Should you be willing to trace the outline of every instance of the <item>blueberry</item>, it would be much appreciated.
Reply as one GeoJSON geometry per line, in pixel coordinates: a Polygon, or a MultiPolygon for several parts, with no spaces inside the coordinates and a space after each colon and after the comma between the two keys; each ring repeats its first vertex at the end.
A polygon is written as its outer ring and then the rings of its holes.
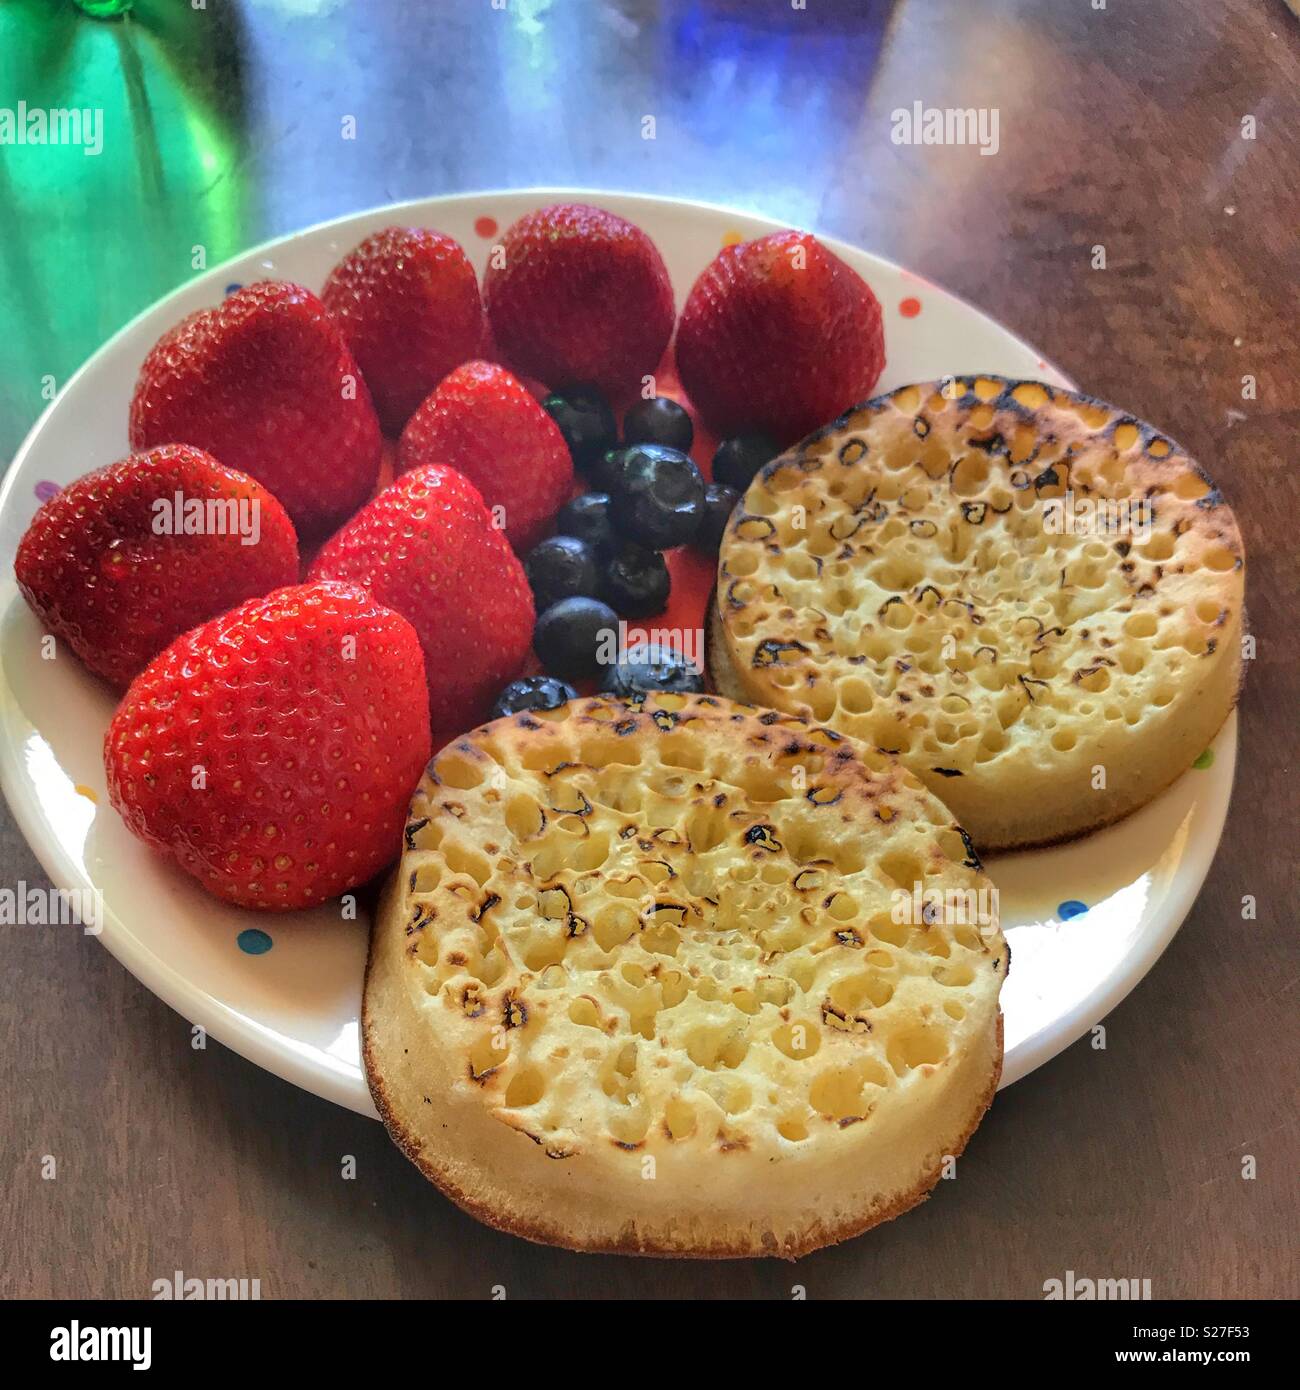
{"type": "Polygon", "coordinates": [[[587,475],[594,489],[608,494],[612,493],[621,475],[629,451],[625,448],[620,447],[608,450],[592,464],[587,475]]]}
{"type": "Polygon", "coordinates": [[[530,676],[513,681],[503,688],[492,707],[490,717],[494,719],[529,710],[551,710],[577,697],[578,692],[566,682],[547,676],[530,676]]]}
{"type": "Polygon", "coordinates": [[[539,612],[563,599],[575,596],[596,594],[599,584],[599,571],[594,547],[573,535],[556,535],[540,542],[524,559],[524,569],[533,593],[536,607],[539,612]]]}
{"type": "Polygon", "coordinates": [[[554,419],[568,446],[575,465],[584,471],[617,443],[617,427],[613,413],[605,397],[592,386],[574,386],[550,394],[543,402],[543,407],[554,419]]]}
{"type": "Polygon", "coordinates": [[[697,546],[711,553],[718,551],[728,521],[739,499],[739,493],[733,488],[719,483],[709,483],[705,489],[705,518],[695,539],[697,546]]]}
{"type": "Polygon", "coordinates": [[[694,693],[704,689],[701,672],[678,651],[657,643],[644,642],[631,647],[616,665],[608,668],[601,682],[601,690],[622,697],[648,692],[694,693]]]}
{"type": "Polygon", "coordinates": [[[556,517],[556,527],[561,534],[581,539],[599,553],[609,550],[614,545],[614,535],[609,515],[609,495],[603,492],[587,492],[573,499],[562,507],[556,517]]]}
{"type": "Polygon", "coordinates": [[[694,462],[680,451],[654,444],[641,444],[628,447],[617,480],[611,490],[611,518],[616,528],[629,539],[652,549],[666,549],[689,542],[698,531],[705,512],[703,480],[694,462]]]}
{"type": "Polygon", "coordinates": [[[567,679],[593,677],[600,672],[602,648],[618,640],[618,616],[607,604],[590,597],[569,597],[547,608],[538,617],[534,633],[534,650],[547,671],[567,679]]]}
{"type": "Polygon", "coordinates": [[[659,444],[689,453],[694,437],[693,425],[687,410],[669,398],[657,396],[651,399],[641,401],[626,412],[623,425],[623,436],[625,444],[650,443],[659,444]]]}
{"type": "Polygon", "coordinates": [[[623,543],[610,559],[602,587],[602,595],[620,615],[630,618],[646,617],[662,612],[668,601],[671,584],[667,566],[661,554],[632,543],[623,543]]]}
{"type": "Polygon", "coordinates": [[[734,488],[743,493],[760,468],[778,454],[779,448],[773,440],[761,433],[741,435],[722,441],[714,455],[712,470],[714,481],[734,488]]]}

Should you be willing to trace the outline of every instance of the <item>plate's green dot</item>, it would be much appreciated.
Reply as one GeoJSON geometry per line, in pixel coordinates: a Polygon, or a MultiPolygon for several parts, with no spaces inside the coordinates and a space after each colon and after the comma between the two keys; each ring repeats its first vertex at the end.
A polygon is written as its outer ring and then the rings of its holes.
{"type": "Polygon", "coordinates": [[[1214,754],[1212,749],[1206,749],[1193,763],[1194,768],[1202,770],[1207,769],[1213,764],[1214,758],[1214,754]]]}
{"type": "Polygon", "coordinates": [[[259,955],[267,952],[273,947],[273,941],[270,935],[259,929],[246,929],[238,934],[237,943],[240,949],[249,955],[259,955]]]}

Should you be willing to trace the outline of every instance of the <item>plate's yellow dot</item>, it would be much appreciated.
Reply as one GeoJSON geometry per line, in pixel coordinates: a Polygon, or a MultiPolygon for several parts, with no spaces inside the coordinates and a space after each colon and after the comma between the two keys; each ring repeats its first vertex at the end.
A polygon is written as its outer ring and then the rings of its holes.
{"type": "Polygon", "coordinates": [[[734,229],[729,229],[723,233],[722,240],[723,247],[730,247],[741,243],[744,239],[742,233],[734,229]]]}
{"type": "Polygon", "coordinates": [[[94,804],[98,803],[98,797],[94,790],[87,786],[82,784],[77,784],[73,787],[76,793],[86,798],[94,804]]]}

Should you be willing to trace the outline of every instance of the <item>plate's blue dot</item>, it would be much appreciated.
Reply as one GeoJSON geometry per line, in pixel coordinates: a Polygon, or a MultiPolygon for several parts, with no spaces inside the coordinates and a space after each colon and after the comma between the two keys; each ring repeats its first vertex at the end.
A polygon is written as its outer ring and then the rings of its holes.
{"type": "Polygon", "coordinates": [[[224,294],[228,296],[242,289],[243,285],[239,282],[231,282],[225,286],[224,294]]]}
{"type": "Polygon", "coordinates": [[[35,483],[34,492],[37,499],[42,503],[49,500],[61,490],[59,485],[49,480],[42,480],[35,483]]]}
{"type": "Polygon", "coordinates": [[[259,955],[267,952],[273,947],[273,941],[270,935],[259,929],[246,929],[238,934],[237,943],[240,949],[249,955],[259,955]]]}
{"type": "Polygon", "coordinates": [[[1062,920],[1069,920],[1084,914],[1089,910],[1087,904],[1078,900],[1067,900],[1060,903],[1058,907],[1058,914],[1062,920]]]}

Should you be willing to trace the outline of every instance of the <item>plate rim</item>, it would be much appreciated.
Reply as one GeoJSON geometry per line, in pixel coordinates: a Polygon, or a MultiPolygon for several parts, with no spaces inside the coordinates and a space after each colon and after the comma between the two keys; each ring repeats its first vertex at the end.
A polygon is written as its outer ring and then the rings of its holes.
{"type": "MultiPolygon", "coordinates": [[[[620,189],[544,185],[519,188],[478,189],[378,204],[344,213],[251,245],[176,286],[132,316],[82,362],[38,416],[15,451],[0,486],[0,516],[9,507],[27,459],[52,414],[95,365],[112,354],[141,321],[210,279],[214,282],[234,265],[304,238],[384,215],[398,217],[407,212],[481,200],[572,201],[615,199],[669,211],[685,209],[778,227],[791,226],[761,212],[700,199],[620,189]]],[[[163,957],[143,946],[105,903],[105,917],[97,941],[147,989],[183,1018],[202,1028],[225,1047],[286,1082],[360,1114],[378,1117],[364,1080],[359,1094],[352,1074],[328,1054],[296,1055],[274,1041],[264,1025],[195,985],[163,957]]],[[[1015,1066],[1004,1071],[999,1088],[1008,1087],[1069,1047],[1140,985],[1185,922],[1217,855],[1235,784],[1237,725],[1235,706],[1214,740],[1230,760],[1228,791],[1204,837],[1213,842],[1203,870],[1177,887],[1164,931],[1142,943],[1124,974],[1111,974],[1036,1045],[1022,1049],[1015,1066]]],[[[37,799],[27,795],[16,755],[19,745],[10,738],[0,739],[0,790],[28,846],[56,888],[68,890],[96,887],[68,854],[37,799]]],[[[892,272],[915,281],[995,327],[1041,364],[1042,375],[1076,391],[1078,385],[1055,362],[993,315],[937,282],[873,251],[808,227],[834,253],[866,257],[892,272]]],[[[7,714],[17,703],[8,681],[0,680],[0,706],[7,714]]],[[[2,589],[11,599],[19,594],[11,576],[2,589]]]]}
{"type": "MultiPolygon", "coordinates": [[[[1209,745],[1214,750],[1215,762],[1227,760],[1227,791],[1222,801],[1211,805],[1212,820],[1201,828],[1199,839],[1210,846],[1201,871],[1188,873],[1185,868],[1171,887],[1169,905],[1164,910],[1168,924],[1162,932],[1140,939],[1139,946],[1125,958],[1134,966],[1123,974],[1111,973],[1074,1007],[1054,1020],[1052,1031],[1021,1046],[1013,1067],[1004,1067],[998,1091],[1020,1081],[1072,1046],[1091,1028],[1103,1021],[1141,984],[1184,925],[1216,861],[1235,787],[1238,746],[1238,698],[1209,745]]],[[[1194,771],[1190,766],[1152,800],[1158,800],[1194,771]]],[[[1127,816],[1097,833],[1124,826],[1127,816]]],[[[1129,814],[1138,815],[1153,803],[1149,801],[1129,814]]],[[[1080,835],[1076,841],[1067,841],[1062,848],[1088,838],[1080,835]]],[[[1043,851],[1032,849],[1018,853],[1036,854],[1043,851]]],[[[1008,972],[1015,970],[1013,958],[1008,972]]]]}

